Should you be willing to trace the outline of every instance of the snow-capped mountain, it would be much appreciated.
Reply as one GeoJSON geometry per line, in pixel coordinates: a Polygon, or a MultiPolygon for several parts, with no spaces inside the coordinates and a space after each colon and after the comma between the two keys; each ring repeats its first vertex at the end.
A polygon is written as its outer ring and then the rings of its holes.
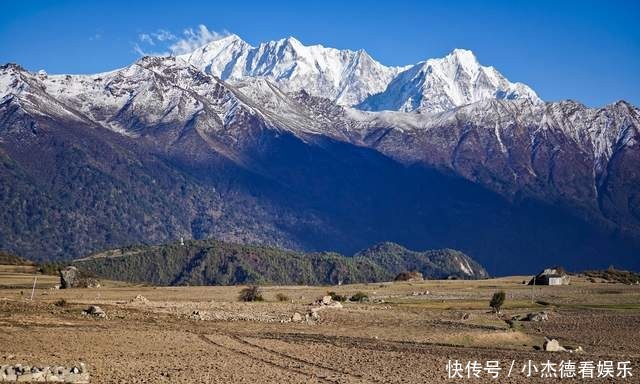
{"type": "MultiPolygon", "coordinates": [[[[179,236],[216,237],[233,241],[275,244],[296,249],[352,251],[386,239],[400,241],[417,248],[454,247],[475,256],[492,270],[507,273],[521,272],[525,258],[529,268],[569,259],[572,265],[597,266],[616,262],[633,267],[640,248],[640,179],[636,170],[640,155],[640,110],[624,101],[596,109],[571,101],[544,103],[527,86],[510,83],[490,67],[482,67],[470,52],[457,50],[443,59],[430,60],[398,73],[379,94],[367,96],[358,109],[291,83],[326,74],[310,64],[320,52],[341,55],[327,48],[308,49],[303,61],[294,41],[273,42],[281,48],[252,47],[233,36],[213,42],[188,57],[145,57],[124,68],[96,75],[50,75],[30,72],[12,63],[0,67],[0,203],[6,214],[0,217],[0,246],[39,257],[54,251],[61,256],[137,242],[159,242],[179,236]],[[256,62],[250,52],[270,58],[270,49],[281,50],[293,71],[287,71],[283,61],[256,62]],[[212,66],[200,69],[190,63],[197,55],[212,66]],[[268,75],[247,75],[237,59],[250,67],[268,75]],[[93,235],[76,239],[76,234],[89,232],[93,235]],[[276,72],[292,75],[271,78],[276,72]]],[[[366,83],[362,72],[352,71],[350,75],[366,83]]]]}
{"type": "Polygon", "coordinates": [[[394,110],[407,112],[416,111],[427,113],[438,113],[483,100],[494,99],[503,100],[527,99],[537,102],[541,101],[534,91],[523,83],[511,83],[493,67],[481,66],[473,53],[468,50],[456,49],[443,58],[431,59],[415,65],[398,75],[388,86],[384,92],[370,97],[357,107],[366,110],[394,110]]]}
{"type": "Polygon", "coordinates": [[[408,112],[437,113],[485,99],[510,99],[527,98],[534,101],[540,101],[535,92],[523,83],[511,83],[494,68],[481,66],[471,51],[458,49],[441,59],[431,59],[411,66],[397,67],[387,67],[376,61],[363,50],[356,51],[327,48],[320,45],[305,46],[293,37],[262,43],[257,47],[253,47],[236,35],[232,35],[209,43],[192,52],[178,57],[208,73],[229,81],[256,77],[265,78],[275,83],[282,89],[290,92],[304,90],[314,96],[325,97],[340,105],[351,106],[366,110],[394,110],[408,112]]]}
{"type": "Polygon", "coordinates": [[[389,83],[402,69],[398,67],[387,67],[374,60],[363,50],[354,51],[326,48],[321,45],[305,46],[293,37],[259,44],[256,48],[251,46],[236,35],[231,35],[212,42],[194,51],[178,57],[206,72],[226,80],[242,80],[248,77],[259,77],[268,79],[286,91],[297,91],[304,90],[315,96],[325,97],[342,105],[352,105],[357,104],[372,95],[383,91],[389,83]]]}

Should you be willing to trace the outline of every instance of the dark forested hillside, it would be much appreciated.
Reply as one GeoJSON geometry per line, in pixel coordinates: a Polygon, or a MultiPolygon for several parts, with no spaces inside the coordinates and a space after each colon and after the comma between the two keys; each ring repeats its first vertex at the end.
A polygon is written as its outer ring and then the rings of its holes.
{"type": "Polygon", "coordinates": [[[110,279],[162,285],[226,285],[252,283],[293,284],[328,284],[385,281],[390,281],[400,272],[419,271],[429,278],[488,278],[485,269],[463,253],[452,250],[442,250],[419,252],[410,251],[395,244],[384,243],[384,255],[378,252],[381,248],[377,246],[352,258],[335,253],[305,253],[264,246],[243,245],[212,240],[196,241],[188,241],[183,245],[176,243],[159,246],[136,246],[102,252],[74,261],[75,265],[87,272],[110,279]],[[386,260],[393,257],[393,263],[386,260]]]}

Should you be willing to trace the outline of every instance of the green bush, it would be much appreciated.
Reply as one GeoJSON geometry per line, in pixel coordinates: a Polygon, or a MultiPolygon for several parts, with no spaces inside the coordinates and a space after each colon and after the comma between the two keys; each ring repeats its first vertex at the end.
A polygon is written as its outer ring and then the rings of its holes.
{"type": "Polygon", "coordinates": [[[508,325],[510,330],[515,331],[519,331],[523,329],[522,325],[520,321],[516,319],[510,319],[512,320],[507,320],[506,322],[508,325]]]}
{"type": "Polygon", "coordinates": [[[501,308],[504,303],[506,296],[506,295],[504,291],[500,291],[495,293],[494,293],[490,301],[490,307],[493,308],[494,312],[496,313],[500,313],[501,308]]]}
{"type": "Polygon", "coordinates": [[[63,307],[67,306],[67,303],[65,299],[60,299],[55,302],[54,303],[55,306],[59,307],[63,307]]]}
{"type": "Polygon", "coordinates": [[[359,302],[368,301],[368,295],[362,292],[357,292],[349,298],[349,301],[355,302],[359,302]]]}
{"type": "Polygon", "coordinates": [[[332,291],[331,291],[327,293],[331,298],[333,301],[344,302],[348,300],[348,297],[344,295],[337,294],[336,292],[332,291]]]}
{"type": "Polygon", "coordinates": [[[245,302],[263,301],[262,291],[259,286],[255,285],[251,285],[241,290],[239,296],[239,300],[245,302]]]}
{"type": "Polygon", "coordinates": [[[62,263],[58,263],[52,262],[54,263],[48,263],[40,264],[38,267],[38,271],[41,273],[45,275],[58,275],[59,271],[64,267],[62,263]]]}
{"type": "Polygon", "coordinates": [[[282,293],[278,293],[276,296],[276,299],[281,302],[286,302],[290,301],[290,298],[286,295],[282,293]]]}

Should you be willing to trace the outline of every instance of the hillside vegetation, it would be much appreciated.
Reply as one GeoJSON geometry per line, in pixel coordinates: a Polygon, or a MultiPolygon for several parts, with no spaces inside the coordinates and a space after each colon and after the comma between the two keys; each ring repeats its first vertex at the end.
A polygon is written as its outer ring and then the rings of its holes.
{"type": "Polygon", "coordinates": [[[34,264],[30,261],[23,258],[10,253],[5,252],[0,250],[0,265],[32,265],[34,264]]]}
{"type": "Polygon", "coordinates": [[[187,241],[184,246],[177,243],[158,246],[139,246],[123,248],[100,253],[74,261],[75,265],[87,272],[109,279],[160,285],[227,285],[252,283],[269,284],[304,284],[309,285],[385,281],[392,280],[398,273],[408,270],[416,270],[431,278],[480,278],[487,277],[486,271],[474,261],[462,253],[454,250],[445,250],[414,252],[393,243],[385,243],[361,252],[352,257],[330,252],[318,253],[305,253],[264,246],[244,245],[213,240],[187,241]],[[459,267],[461,261],[474,268],[471,274],[459,267]]]}

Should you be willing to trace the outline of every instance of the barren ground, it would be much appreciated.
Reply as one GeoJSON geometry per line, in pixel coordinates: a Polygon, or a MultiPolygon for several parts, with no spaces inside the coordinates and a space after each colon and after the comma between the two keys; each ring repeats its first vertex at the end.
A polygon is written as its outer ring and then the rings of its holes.
{"type": "MultiPolygon", "coordinates": [[[[524,276],[478,281],[434,281],[353,285],[336,287],[264,287],[265,302],[239,303],[236,298],[241,287],[146,287],[106,281],[101,288],[58,290],[50,288],[59,281],[54,276],[38,276],[38,285],[33,302],[29,301],[33,276],[28,268],[0,267],[0,364],[71,364],[82,360],[89,367],[93,383],[384,383],[493,382],[525,383],[554,381],[559,379],[526,378],[520,370],[529,359],[535,363],[592,360],[631,361],[634,376],[617,382],[640,383],[640,286],[589,282],[574,278],[570,287],[536,287],[535,300],[546,304],[531,304],[531,288],[522,284],[524,276]],[[367,303],[345,303],[343,309],[326,309],[320,312],[320,321],[309,323],[285,322],[296,312],[307,314],[311,302],[325,295],[328,290],[349,295],[359,291],[367,293],[372,300],[367,303]],[[507,293],[505,316],[545,310],[550,312],[547,322],[522,322],[522,328],[514,331],[502,320],[488,311],[488,301],[493,292],[501,289],[507,293]],[[479,379],[448,379],[446,367],[448,360],[477,361],[484,366],[487,360],[500,360],[502,371],[499,380],[493,380],[484,372],[479,379]],[[539,350],[545,336],[558,339],[561,345],[584,348],[584,353],[552,353],[539,350]],[[93,304],[106,310],[107,319],[96,319],[82,315],[82,310],[93,304]],[[288,295],[290,302],[277,302],[277,293],[288,295]],[[202,321],[191,318],[192,311],[199,311],[202,321]],[[67,301],[63,307],[53,304],[60,299],[67,301]],[[515,359],[510,378],[506,374],[515,359]],[[143,295],[148,301],[134,299],[143,295]]],[[[597,379],[592,382],[611,382],[616,380],[597,379]]]]}

